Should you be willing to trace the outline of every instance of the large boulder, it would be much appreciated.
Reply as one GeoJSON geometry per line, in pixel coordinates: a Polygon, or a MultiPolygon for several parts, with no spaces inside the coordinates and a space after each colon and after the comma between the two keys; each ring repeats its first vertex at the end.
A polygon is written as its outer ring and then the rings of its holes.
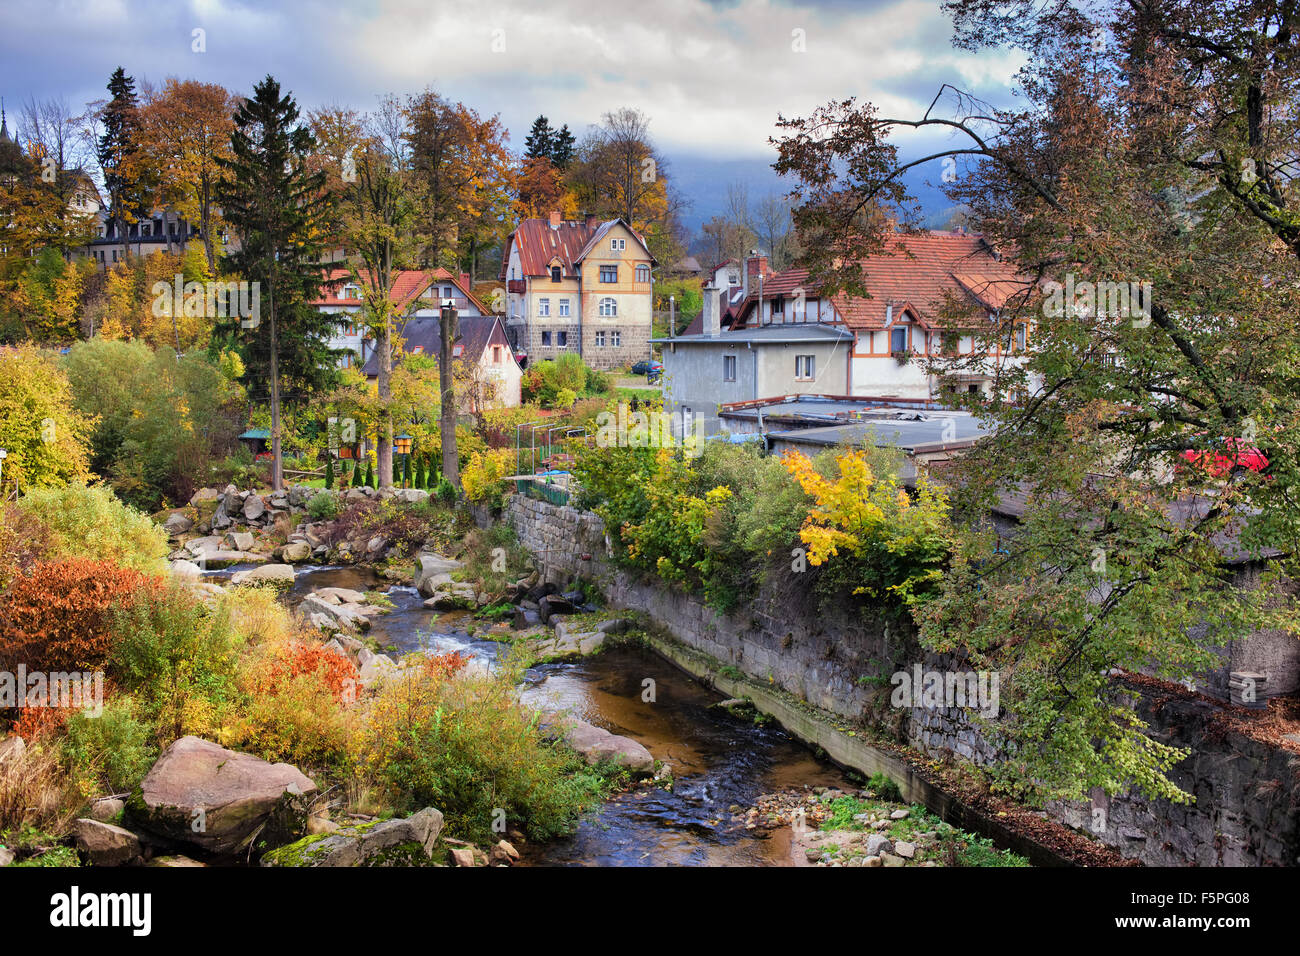
{"type": "Polygon", "coordinates": [[[225,539],[230,548],[234,550],[248,552],[253,550],[256,542],[254,535],[248,532],[241,532],[235,531],[227,534],[225,539]]]}
{"type": "Polygon", "coordinates": [[[259,495],[250,493],[243,503],[243,514],[245,519],[249,521],[254,521],[262,517],[266,510],[266,506],[263,500],[259,495]]]}
{"type": "Polygon", "coordinates": [[[347,631],[368,630],[370,626],[369,618],[358,610],[356,605],[345,605],[335,604],[315,594],[309,594],[300,602],[299,609],[312,624],[326,631],[347,631]]]}
{"type": "Polygon", "coordinates": [[[330,833],[314,835],[271,851],[261,858],[261,866],[343,867],[352,866],[404,866],[423,863],[430,859],[443,826],[443,814],[435,808],[426,808],[406,818],[344,826],[330,833]]]}
{"type": "Polygon", "coordinates": [[[413,586],[423,595],[427,597],[431,596],[433,585],[428,582],[437,575],[447,574],[462,567],[461,562],[432,553],[422,553],[416,556],[413,586]]]}
{"type": "Polygon", "coordinates": [[[285,544],[281,551],[281,559],[286,562],[291,563],[300,563],[309,559],[311,555],[311,547],[306,541],[296,541],[285,544]]]}
{"type": "Polygon", "coordinates": [[[478,597],[475,586],[470,583],[458,583],[447,580],[436,585],[429,590],[429,597],[423,602],[425,607],[443,610],[472,609],[478,606],[478,597]]]}
{"type": "Polygon", "coordinates": [[[170,839],[191,843],[213,852],[228,854],[241,849],[274,814],[280,819],[300,817],[305,825],[307,800],[318,792],[315,783],[292,765],[269,763],[252,755],[229,750],[213,742],[186,735],[167,748],[132,795],[128,805],[131,818],[146,830],[170,839]]]}
{"type": "Polygon", "coordinates": [[[207,502],[218,501],[221,497],[220,492],[213,488],[201,488],[194,493],[189,501],[190,505],[196,505],[202,502],[207,502]]]}
{"type": "Polygon", "coordinates": [[[73,830],[77,847],[89,857],[92,864],[99,866],[120,866],[136,861],[143,855],[139,837],[125,828],[88,818],[75,820],[73,830]]]}
{"type": "Polygon", "coordinates": [[[627,737],[616,735],[604,729],[572,717],[565,717],[556,722],[554,729],[568,746],[584,757],[588,765],[595,765],[605,761],[611,761],[625,767],[635,775],[653,773],[654,761],[648,750],[641,744],[627,737]]]}
{"type": "Polygon", "coordinates": [[[266,564],[260,567],[245,570],[234,573],[231,578],[231,583],[235,585],[270,583],[278,585],[292,585],[294,578],[294,571],[291,565],[285,564],[266,564]]]}
{"type": "Polygon", "coordinates": [[[197,581],[201,579],[202,571],[198,565],[190,561],[181,559],[170,562],[170,569],[172,576],[182,581],[197,581]]]}
{"type": "Polygon", "coordinates": [[[172,537],[178,536],[190,530],[193,526],[194,522],[188,517],[182,513],[178,512],[173,512],[166,520],[163,525],[164,530],[172,537]]]}

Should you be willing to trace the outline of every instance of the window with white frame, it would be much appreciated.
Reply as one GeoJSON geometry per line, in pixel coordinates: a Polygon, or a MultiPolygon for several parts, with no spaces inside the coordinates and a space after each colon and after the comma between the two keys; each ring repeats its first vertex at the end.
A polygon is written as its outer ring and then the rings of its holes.
{"type": "Polygon", "coordinates": [[[643,264],[639,264],[636,268],[636,282],[650,282],[650,269],[649,265],[643,264]]]}
{"type": "Polygon", "coordinates": [[[602,330],[595,333],[595,345],[599,347],[604,347],[606,344],[606,332],[602,330]]]}
{"type": "Polygon", "coordinates": [[[570,314],[570,300],[567,298],[560,298],[558,301],[558,315],[561,317],[568,317],[570,314]]]}
{"type": "Polygon", "coordinates": [[[797,355],[795,358],[795,376],[796,380],[811,380],[815,378],[815,356],[810,354],[808,355],[797,355]]]}
{"type": "Polygon", "coordinates": [[[610,333],[611,345],[614,347],[621,347],[621,332],[618,330],[612,330],[610,333]]]}
{"type": "Polygon", "coordinates": [[[736,381],[736,373],[737,361],[736,356],[730,355],[723,356],[724,362],[723,377],[725,382],[732,382],[736,381]]]}
{"type": "Polygon", "coordinates": [[[901,352],[906,351],[908,338],[907,329],[905,326],[896,326],[890,330],[890,352],[901,352]]]}
{"type": "Polygon", "coordinates": [[[612,238],[610,248],[613,251],[623,251],[626,247],[626,240],[623,238],[612,238]]]}
{"type": "Polygon", "coordinates": [[[615,299],[611,297],[605,297],[600,300],[599,305],[599,315],[603,317],[610,317],[617,316],[617,303],[615,299]]]}
{"type": "Polygon", "coordinates": [[[1016,346],[1017,350],[1025,350],[1027,343],[1027,324],[1023,323],[1019,323],[1016,327],[1016,346]]]}
{"type": "Polygon", "coordinates": [[[550,299],[544,297],[538,299],[538,317],[548,317],[550,314],[550,299]]]}

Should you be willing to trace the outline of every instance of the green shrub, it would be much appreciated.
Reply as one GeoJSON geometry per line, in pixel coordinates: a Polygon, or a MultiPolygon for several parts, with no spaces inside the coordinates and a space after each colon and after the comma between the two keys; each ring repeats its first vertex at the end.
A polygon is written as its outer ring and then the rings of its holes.
{"type": "Polygon", "coordinates": [[[307,511],[313,521],[320,521],[331,520],[337,517],[340,512],[340,496],[330,493],[321,492],[313,496],[307,503],[307,511]]]}
{"type": "Polygon", "coordinates": [[[166,533],[147,516],[124,504],[107,488],[73,484],[60,488],[40,488],[31,490],[17,501],[16,509],[40,518],[48,537],[42,548],[44,559],[51,560],[84,557],[98,559],[147,572],[164,571],[168,545],[166,533]]]}
{"type": "Polygon", "coordinates": [[[73,773],[94,781],[101,793],[119,793],[131,790],[148,772],[158,752],[152,741],[152,727],[136,716],[136,704],[130,696],[123,696],[108,702],[98,718],[79,711],[68,719],[62,745],[65,762],[73,773]]]}
{"type": "Polygon", "coordinates": [[[237,695],[235,681],[239,642],[225,604],[211,612],[183,586],[175,583],[158,595],[115,610],[112,623],[114,642],[108,668],[119,687],[136,695],[142,715],[156,726],[161,740],[171,740],[188,734],[207,735],[215,732],[237,695]]]}

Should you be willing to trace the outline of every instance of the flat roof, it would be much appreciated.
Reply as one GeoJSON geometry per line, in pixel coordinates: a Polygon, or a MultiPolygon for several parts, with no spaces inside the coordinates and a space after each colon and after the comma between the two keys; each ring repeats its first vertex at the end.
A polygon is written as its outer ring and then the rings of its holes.
{"type": "Polygon", "coordinates": [[[777,344],[822,339],[829,342],[851,341],[855,338],[852,332],[842,327],[819,323],[796,324],[790,323],[735,330],[722,330],[716,336],[702,333],[672,337],[660,337],[651,339],[651,343],[662,344],[707,345],[753,344],[777,344]]]}
{"type": "Polygon", "coordinates": [[[919,449],[934,450],[950,447],[963,447],[986,435],[992,434],[993,429],[969,413],[959,412],[925,412],[920,419],[906,420],[878,418],[825,426],[787,429],[766,432],[769,439],[825,446],[833,446],[843,443],[894,446],[909,452],[919,449]]]}

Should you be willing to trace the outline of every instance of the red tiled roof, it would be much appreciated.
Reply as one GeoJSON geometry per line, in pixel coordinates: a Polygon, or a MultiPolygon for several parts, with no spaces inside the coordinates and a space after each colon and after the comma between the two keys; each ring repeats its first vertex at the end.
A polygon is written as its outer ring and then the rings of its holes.
{"type": "MultiPolygon", "coordinates": [[[[434,283],[449,283],[484,315],[491,315],[491,310],[463,283],[460,277],[443,268],[428,270],[394,270],[390,298],[397,307],[399,312],[403,312],[434,283]]],[[[343,298],[339,295],[352,277],[351,270],[343,267],[334,267],[327,272],[322,282],[322,294],[310,305],[325,306],[360,305],[362,300],[343,298]]]]}
{"type": "MultiPolygon", "coordinates": [[[[522,219],[508,238],[499,278],[505,280],[508,266],[510,242],[514,242],[519,253],[522,277],[539,277],[548,275],[552,264],[557,261],[562,266],[564,278],[576,277],[575,265],[583,260],[599,240],[612,228],[624,220],[563,220],[553,229],[548,219],[522,219]]],[[[654,258],[650,253],[643,238],[628,225],[629,230],[654,263],[654,258]]]]}
{"type": "MultiPolygon", "coordinates": [[[[896,314],[906,308],[923,327],[938,325],[948,292],[986,310],[999,310],[1013,293],[1027,288],[1027,280],[1018,276],[1013,262],[998,259],[979,235],[957,232],[900,233],[889,240],[887,250],[864,261],[865,284],[870,298],[831,295],[831,302],[849,327],[857,329],[884,329],[890,305],[896,314]]],[[[796,295],[800,288],[810,297],[816,290],[806,269],[794,269],[770,275],[763,280],[763,299],[796,295]]],[[[731,309],[737,317],[752,308],[757,295],[754,289],[744,302],[731,309]]]]}

